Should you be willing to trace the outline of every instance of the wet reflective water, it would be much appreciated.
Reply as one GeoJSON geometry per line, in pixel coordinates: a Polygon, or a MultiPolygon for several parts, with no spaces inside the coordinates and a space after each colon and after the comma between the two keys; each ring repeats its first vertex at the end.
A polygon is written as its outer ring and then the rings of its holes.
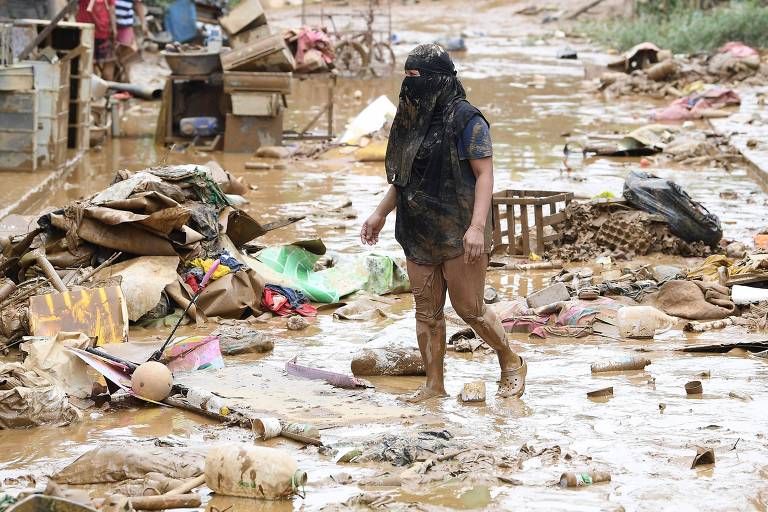
{"type": "MultiPolygon", "coordinates": [[[[219,392],[235,404],[283,417],[311,421],[322,428],[324,442],[353,445],[380,433],[427,427],[446,428],[460,438],[514,454],[524,443],[542,448],[558,445],[575,460],[591,459],[588,465],[612,472],[613,482],[575,491],[554,487],[562,471],[586,469],[584,462],[527,460],[515,475],[522,486],[495,485],[487,495],[480,489],[427,487],[418,495],[391,489],[396,500],[457,508],[551,510],[765,510],[768,494],[765,428],[768,423],[765,361],[742,354],[696,356],[674,352],[694,338],[676,329],[653,341],[620,342],[601,338],[532,340],[522,335],[509,335],[514,348],[529,362],[527,392],[521,400],[493,399],[498,370],[494,355],[480,352],[470,355],[449,353],[446,364],[447,390],[454,397],[468,380],[485,380],[490,400],[483,406],[466,406],[451,398],[421,406],[403,405],[394,397],[419,386],[420,378],[373,378],[376,390],[348,391],[290,378],[282,373],[284,362],[297,355],[306,364],[348,373],[352,354],[371,339],[414,345],[412,297],[403,295],[384,321],[345,322],[323,313],[310,328],[299,333],[287,331],[279,318],[263,326],[276,341],[274,353],[228,358],[226,370],[187,377],[187,381],[219,392]],[[653,362],[643,371],[592,376],[589,363],[634,354],[639,350],[653,362]],[[695,470],[689,469],[697,444],[715,448],[716,466],[695,470]],[[702,371],[710,371],[701,399],[688,399],[682,386],[702,371]],[[607,400],[589,400],[586,391],[613,385],[615,395],[607,400]],[[729,397],[731,390],[750,394],[752,402],[729,397]]],[[[469,97],[491,121],[495,153],[496,189],[525,188],[572,191],[585,198],[608,190],[619,196],[626,173],[638,167],[638,159],[593,159],[577,162],[570,173],[562,170],[564,134],[624,131],[645,123],[650,103],[637,99],[609,105],[585,89],[581,64],[554,60],[555,45],[528,47],[489,28],[487,35],[470,43],[470,52],[457,59],[469,97]]],[[[332,251],[360,253],[359,227],[386,189],[382,164],[357,163],[342,155],[306,161],[288,161],[285,169],[245,171],[249,155],[200,154],[190,151],[168,155],[167,162],[200,162],[213,159],[259,188],[249,194],[246,210],[265,223],[287,215],[324,211],[350,200],[359,217],[351,219],[320,215],[268,234],[260,241],[273,244],[321,236],[332,251]]],[[[46,475],[98,443],[149,439],[174,434],[198,444],[220,437],[252,441],[248,431],[222,427],[183,412],[157,408],[137,407],[89,414],[83,422],[69,427],[0,432],[0,479],[29,474],[46,475]]],[[[746,241],[763,222],[765,195],[742,168],[729,173],[715,168],[650,168],[652,172],[675,180],[722,219],[726,237],[746,241]],[[725,188],[738,192],[738,200],[721,200],[718,193],[725,188]],[[743,207],[748,197],[756,207],[743,207]]],[[[27,203],[21,213],[38,213],[106,187],[117,168],[139,169],[166,158],[146,136],[113,140],[98,152],[91,152],[59,186],[27,203]]],[[[210,504],[221,510],[315,510],[360,492],[356,485],[340,486],[326,477],[345,470],[356,478],[374,473],[376,466],[338,465],[331,459],[281,439],[267,444],[289,448],[310,475],[307,500],[265,504],[219,497],[210,504]]],[[[336,119],[341,125],[381,93],[395,101],[399,79],[339,81],[336,119]],[[355,90],[363,92],[360,101],[352,99],[355,90]]],[[[493,273],[487,278],[504,299],[513,299],[541,287],[553,272],[493,273]]],[[[299,127],[316,112],[326,93],[313,82],[296,82],[287,126],[299,127]]],[[[715,343],[754,338],[736,327],[697,336],[715,343]]],[[[151,131],[154,110],[145,106],[131,115],[136,135],[151,131]]],[[[391,218],[381,236],[381,249],[397,251],[391,218]]],[[[134,329],[133,339],[149,338],[163,333],[134,329]]],[[[408,26],[405,37],[426,39],[420,28],[408,26]]],[[[646,262],[679,262],[683,260],[650,258],[646,262]]]]}

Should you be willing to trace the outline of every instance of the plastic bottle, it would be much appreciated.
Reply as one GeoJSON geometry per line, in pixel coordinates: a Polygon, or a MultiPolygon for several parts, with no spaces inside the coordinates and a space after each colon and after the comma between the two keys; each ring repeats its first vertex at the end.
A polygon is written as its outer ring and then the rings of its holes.
{"type": "Polygon", "coordinates": [[[587,486],[595,483],[612,481],[610,473],[591,470],[587,472],[564,472],[560,478],[560,486],[564,488],[587,486]]]}
{"type": "Polygon", "coordinates": [[[618,310],[616,316],[616,323],[618,327],[620,336],[634,338],[653,338],[655,334],[668,330],[675,324],[676,319],[651,306],[625,306],[618,310]]]}
{"type": "Polygon", "coordinates": [[[285,451],[272,448],[231,443],[214,446],[208,453],[205,464],[206,485],[216,493],[225,495],[264,499],[282,499],[301,492],[307,480],[307,474],[298,468],[296,461],[285,451]]]}
{"type": "Polygon", "coordinates": [[[205,137],[215,135],[219,130],[218,122],[217,118],[201,116],[202,117],[192,117],[182,118],[179,123],[179,130],[184,136],[191,137],[198,136],[205,137]]]}
{"type": "Polygon", "coordinates": [[[189,388],[186,397],[189,404],[195,407],[224,416],[229,415],[229,409],[225,404],[221,398],[204,389],[198,388],[189,388]]]}
{"type": "Polygon", "coordinates": [[[214,53],[220,53],[222,46],[222,37],[221,32],[219,27],[212,27],[206,42],[206,46],[209,52],[214,53]]]}
{"type": "Polygon", "coordinates": [[[616,371],[641,370],[652,362],[647,358],[634,356],[614,361],[609,361],[601,363],[593,363],[591,366],[591,372],[594,373],[616,371]]]}

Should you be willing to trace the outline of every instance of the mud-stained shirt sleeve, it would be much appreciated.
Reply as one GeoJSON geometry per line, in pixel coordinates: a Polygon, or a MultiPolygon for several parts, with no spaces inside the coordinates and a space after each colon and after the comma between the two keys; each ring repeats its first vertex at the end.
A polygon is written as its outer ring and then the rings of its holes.
{"type": "Polygon", "coordinates": [[[491,137],[488,125],[480,115],[474,115],[467,124],[462,134],[458,144],[458,148],[459,158],[463,160],[489,157],[493,154],[491,137]]]}

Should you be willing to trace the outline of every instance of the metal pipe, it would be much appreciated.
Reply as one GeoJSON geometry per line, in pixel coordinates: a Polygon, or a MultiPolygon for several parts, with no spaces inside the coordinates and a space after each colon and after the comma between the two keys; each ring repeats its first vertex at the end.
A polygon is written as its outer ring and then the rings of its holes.
{"type": "Polygon", "coordinates": [[[135,84],[107,81],[106,83],[108,88],[112,90],[129,92],[134,96],[142,99],[153,100],[159,100],[162,96],[162,88],[155,88],[135,84]]]}
{"type": "Polygon", "coordinates": [[[19,261],[20,268],[24,269],[30,266],[31,262],[36,262],[51,284],[58,292],[63,293],[67,291],[67,288],[58,274],[41,249],[36,249],[24,255],[19,261]]]}
{"type": "Polygon", "coordinates": [[[12,280],[8,279],[0,280],[0,304],[4,301],[16,290],[17,286],[12,280]]]}

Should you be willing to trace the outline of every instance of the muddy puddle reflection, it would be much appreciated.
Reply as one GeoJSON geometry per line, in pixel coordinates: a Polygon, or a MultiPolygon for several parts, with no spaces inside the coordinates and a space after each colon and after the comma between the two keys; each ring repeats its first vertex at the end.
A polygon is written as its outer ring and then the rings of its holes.
{"type": "MultiPolygon", "coordinates": [[[[394,500],[463,509],[580,510],[764,510],[768,492],[765,430],[768,420],[765,362],[743,354],[686,356],[674,351],[694,338],[677,329],[652,342],[621,342],[599,338],[533,340],[521,335],[509,335],[514,348],[529,362],[527,389],[522,400],[495,400],[498,371],[494,355],[480,351],[470,355],[449,353],[446,364],[447,390],[455,398],[464,382],[483,379],[488,385],[488,403],[468,407],[451,398],[421,406],[402,405],[394,396],[417,388],[421,378],[372,378],[376,391],[351,392],[285,377],[281,369],[287,360],[299,354],[302,363],[348,373],[352,354],[370,340],[384,336],[395,344],[414,345],[412,297],[404,294],[390,310],[391,318],[373,322],[344,322],[324,312],[309,330],[293,334],[277,319],[263,326],[275,337],[275,351],[269,355],[228,357],[228,368],[211,375],[198,374],[190,379],[210,383],[231,399],[257,409],[306,417],[321,425],[325,443],[354,445],[379,434],[422,428],[446,428],[459,438],[496,450],[515,452],[524,444],[541,448],[558,446],[575,460],[590,459],[589,465],[612,472],[613,482],[575,491],[555,487],[561,471],[587,469],[565,457],[545,463],[535,457],[524,462],[515,475],[522,485],[497,485],[490,488],[433,486],[418,494],[391,489],[394,500]],[[653,361],[644,371],[592,376],[589,363],[639,353],[653,361]],[[690,470],[696,445],[715,448],[716,466],[690,470]],[[708,370],[701,399],[687,399],[682,385],[708,370]],[[615,395],[607,400],[588,400],[586,392],[613,385],[615,395]],[[731,391],[750,394],[752,402],[728,397],[731,391]]],[[[572,191],[582,198],[608,191],[620,196],[625,175],[638,167],[637,159],[593,159],[576,161],[569,172],[563,169],[564,134],[627,130],[645,123],[649,103],[637,100],[608,105],[583,89],[583,69],[574,63],[559,63],[541,48],[528,48],[487,37],[482,48],[457,59],[470,98],[489,118],[495,145],[496,189],[523,188],[572,191]]],[[[383,165],[358,163],[341,157],[287,163],[285,170],[245,171],[249,155],[200,154],[192,150],[167,155],[168,163],[217,161],[258,188],[247,195],[246,210],[264,223],[294,214],[310,214],[307,220],[267,234],[260,242],[271,244],[321,237],[332,251],[360,253],[359,227],[385,190],[383,165]],[[350,200],[357,218],[326,216],[323,212],[350,200]]],[[[198,446],[218,437],[251,441],[248,431],[222,427],[180,411],[132,406],[88,413],[83,422],[64,428],[41,428],[0,433],[0,480],[51,473],[98,443],[146,441],[156,437],[179,436],[198,446]]],[[[687,168],[650,168],[651,172],[674,179],[722,220],[726,237],[746,241],[763,222],[762,208],[744,207],[744,197],[762,206],[767,198],[743,169],[687,168]],[[725,188],[738,192],[738,200],[721,200],[718,193],[725,188]]],[[[33,214],[100,190],[110,182],[116,168],[137,169],[160,162],[165,156],[141,130],[141,124],[152,123],[152,108],[140,107],[136,137],[114,140],[97,152],[91,152],[62,183],[17,213],[33,214]]],[[[209,505],[219,510],[316,510],[328,503],[337,503],[360,491],[356,485],[337,485],[328,477],[344,471],[356,478],[375,473],[376,465],[335,464],[332,459],[282,439],[267,444],[289,448],[310,475],[306,500],[265,504],[217,496],[209,505]]],[[[399,79],[339,81],[336,113],[337,131],[369,101],[384,93],[395,101],[399,79]]],[[[503,299],[513,299],[543,286],[553,272],[492,273],[487,278],[503,299]]],[[[288,122],[299,127],[315,113],[326,92],[311,82],[296,82],[288,122]]],[[[716,343],[755,338],[733,328],[698,336],[716,343]]],[[[381,236],[381,250],[400,250],[394,241],[394,223],[391,218],[381,236]]],[[[161,337],[161,332],[133,329],[132,339],[161,337]]],[[[649,258],[649,263],[682,260],[649,258]]]]}

